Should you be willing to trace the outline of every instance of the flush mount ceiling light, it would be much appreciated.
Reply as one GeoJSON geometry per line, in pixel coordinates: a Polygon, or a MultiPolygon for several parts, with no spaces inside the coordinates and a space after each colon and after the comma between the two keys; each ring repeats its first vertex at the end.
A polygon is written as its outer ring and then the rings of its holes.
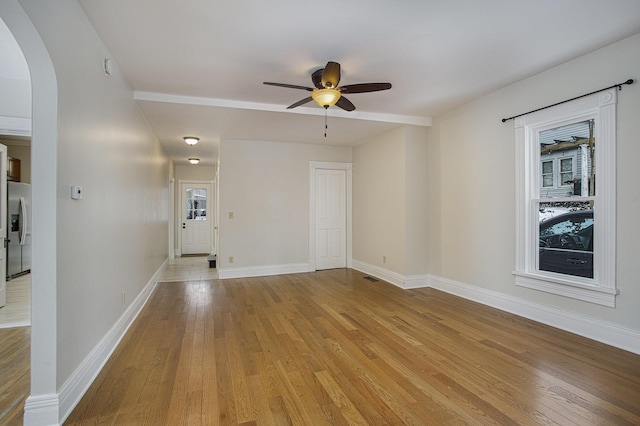
{"type": "Polygon", "coordinates": [[[189,136],[183,138],[185,142],[186,143],[192,146],[198,143],[200,138],[189,136]]]}
{"type": "Polygon", "coordinates": [[[190,163],[194,165],[198,164],[200,161],[200,159],[198,158],[190,158],[188,159],[189,163],[190,163]]]}

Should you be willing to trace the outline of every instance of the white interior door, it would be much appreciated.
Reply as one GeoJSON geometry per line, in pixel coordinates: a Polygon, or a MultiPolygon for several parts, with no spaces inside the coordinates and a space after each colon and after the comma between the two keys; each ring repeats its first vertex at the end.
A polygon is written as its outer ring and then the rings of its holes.
{"type": "Polygon", "coordinates": [[[6,277],[7,273],[6,268],[6,248],[5,243],[7,232],[7,169],[7,146],[0,144],[0,308],[6,305],[6,277]]]}
{"type": "Polygon", "coordinates": [[[181,242],[181,252],[183,255],[188,254],[210,254],[212,246],[213,227],[212,206],[212,183],[181,182],[181,242]]]}
{"type": "Polygon", "coordinates": [[[347,209],[346,204],[346,170],[335,170],[317,169],[315,179],[316,187],[316,269],[345,268],[347,263],[346,248],[347,209]]]}

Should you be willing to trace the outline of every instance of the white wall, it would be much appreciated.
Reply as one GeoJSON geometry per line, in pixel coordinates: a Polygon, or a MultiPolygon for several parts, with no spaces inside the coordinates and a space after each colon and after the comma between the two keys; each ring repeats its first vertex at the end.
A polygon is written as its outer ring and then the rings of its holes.
{"type": "MultiPolygon", "coordinates": [[[[24,118],[31,119],[31,84],[29,80],[18,79],[14,78],[4,78],[0,77],[0,92],[2,95],[0,98],[0,116],[24,118]]],[[[3,62],[6,59],[2,58],[3,62]]]]}
{"type": "Polygon", "coordinates": [[[216,166],[207,167],[209,166],[191,165],[174,165],[174,174],[176,181],[179,180],[207,181],[212,181],[215,179],[216,171],[216,166]]]}
{"type": "MultiPolygon", "coordinates": [[[[43,40],[53,63],[57,80],[58,100],[57,153],[46,160],[57,163],[56,207],[57,285],[57,358],[56,377],[58,388],[66,382],[106,334],[167,259],[169,162],[158,141],[146,122],[133,98],[132,90],[116,65],[113,76],[105,76],[102,67],[103,61],[109,54],[76,1],[59,0],[43,3],[36,0],[25,0],[21,3],[43,40]],[[83,200],[70,200],[70,185],[82,185],[83,200]],[[123,293],[127,302],[121,302],[123,293]]],[[[34,164],[41,159],[38,149],[34,144],[34,164]]],[[[38,182],[34,179],[34,198],[38,182]]]]}
{"type": "Polygon", "coordinates": [[[406,215],[406,175],[405,134],[404,127],[400,127],[358,146],[353,149],[353,258],[358,261],[377,266],[401,274],[405,273],[406,215]],[[383,256],[386,256],[386,263],[383,263],[383,256]]]}
{"type": "Polygon", "coordinates": [[[30,136],[31,104],[31,82],[26,61],[14,37],[2,20],[0,19],[0,92],[0,134],[16,134],[26,136],[30,136]]]}
{"type": "Polygon", "coordinates": [[[429,239],[426,214],[428,206],[427,191],[427,155],[426,128],[401,126],[353,148],[353,258],[362,266],[399,274],[399,280],[418,275],[428,274],[428,261],[427,256],[429,239]]]}
{"type": "Polygon", "coordinates": [[[220,228],[219,267],[222,275],[226,269],[270,268],[274,270],[292,265],[303,265],[309,263],[309,161],[351,162],[351,148],[257,141],[223,140],[220,145],[219,195],[220,199],[220,228]],[[234,256],[234,264],[229,263],[229,256],[234,256]],[[229,220],[229,212],[233,212],[234,218],[229,220]]]}
{"type": "Polygon", "coordinates": [[[514,130],[513,120],[502,124],[501,119],[634,78],[640,77],[640,35],[636,35],[480,98],[434,119],[433,128],[428,131],[429,149],[429,192],[433,198],[430,202],[438,211],[428,210],[430,230],[441,229],[430,245],[430,272],[436,277],[509,296],[527,302],[619,326],[640,332],[640,317],[638,313],[640,267],[637,260],[640,223],[637,218],[640,210],[640,169],[636,166],[640,153],[638,118],[640,114],[640,85],[624,86],[618,97],[617,181],[618,185],[617,286],[620,291],[615,309],[514,286],[515,241],[514,130]]]}
{"type": "Polygon", "coordinates": [[[427,128],[411,126],[406,126],[405,131],[405,150],[406,178],[405,198],[406,220],[405,269],[404,274],[409,277],[420,276],[429,273],[428,250],[431,237],[429,234],[427,218],[424,213],[430,210],[430,202],[427,190],[428,169],[427,165],[428,157],[427,128]]]}

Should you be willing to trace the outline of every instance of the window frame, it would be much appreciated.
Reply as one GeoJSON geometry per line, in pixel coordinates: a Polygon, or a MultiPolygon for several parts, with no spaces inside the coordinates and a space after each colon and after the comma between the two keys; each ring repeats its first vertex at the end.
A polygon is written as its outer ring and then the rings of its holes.
{"type": "Polygon", "coordinates": [[[555,171],[556,169],[555,165],[555,161],[554,159],[551,159],[547,160],[541,160],[541,177],[542,187],[544,188],[548,188],[555,189],[556,187],[556,182],[555,171]],[[549,173],[544,173],[544,164],[546,163],[550,163],[551,165],[551,172],[549,173]],[[544,177],[546,176],[550,176],[551,178],[551,185],[544,185],[544,177]]]}
{"type": "Polygon", "coordinates": [[[514,272],[516,285],[615,308],[617,294],[615,270],[616,256],[616,113],[617,94],[614,88],[529,114],[515,119],[516,187],[516,263],[514,272]],[[595,174],[598,178],[598,189],[593,197],[571,197],[572,201],[594,199],[594,278],[586,278],[538,270],[539,244],[538,240],[539,224],[536,208],[541,200],[539,192],[542,183],[540,151],[538,132],[594,118],[594,135],[597,147],[597,160],[595,164],[595,174]]]}
{"type": "Polygon", "coordinates": [[[571,183],[564,183],[562,176],[565,172],[562,171],[562,166],[563,160],[570,160],[571,164],[571,179],[574,179],[576,166],[576,155],[571,155],[569,156],[565,156],[557,158],[558,166],[557,171],[558,169],[558,178],[557,180],[559,188],[567,187],[571,187],[574,185],[571,183]]]}

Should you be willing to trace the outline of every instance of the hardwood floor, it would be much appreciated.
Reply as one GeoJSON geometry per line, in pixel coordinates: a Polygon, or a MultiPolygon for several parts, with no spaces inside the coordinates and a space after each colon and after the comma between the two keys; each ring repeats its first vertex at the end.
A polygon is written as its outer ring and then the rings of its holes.
{"type": "Polygon", "coordinates": [[[254,425],[427,424],[498,424],[627,425],[640,424],[640,356],[626,352],[431,289],[402,290],[382,281],[371,283],[354,270],[335,270],[312,273],[245,279],[160,283],[149,302],[93,384],[64,425],[201,425],[232,424],[254,425]]]}
{"type": "Polygon", "coordinates": [[[27,274],[13,279],[6,282],[6,305],[0,308],[0,328],[9,328],[30,326],[31,322],[31,314],[30,310],[31,296],[31,274],[27,274]]]}
{"type": "Polygon", "coordinates": [[[30,384],[30,327],[18,327],[1,329],[0,330],[0,425],[23,425],[23,412],[24,402],[28,395],[30,384]]]}

